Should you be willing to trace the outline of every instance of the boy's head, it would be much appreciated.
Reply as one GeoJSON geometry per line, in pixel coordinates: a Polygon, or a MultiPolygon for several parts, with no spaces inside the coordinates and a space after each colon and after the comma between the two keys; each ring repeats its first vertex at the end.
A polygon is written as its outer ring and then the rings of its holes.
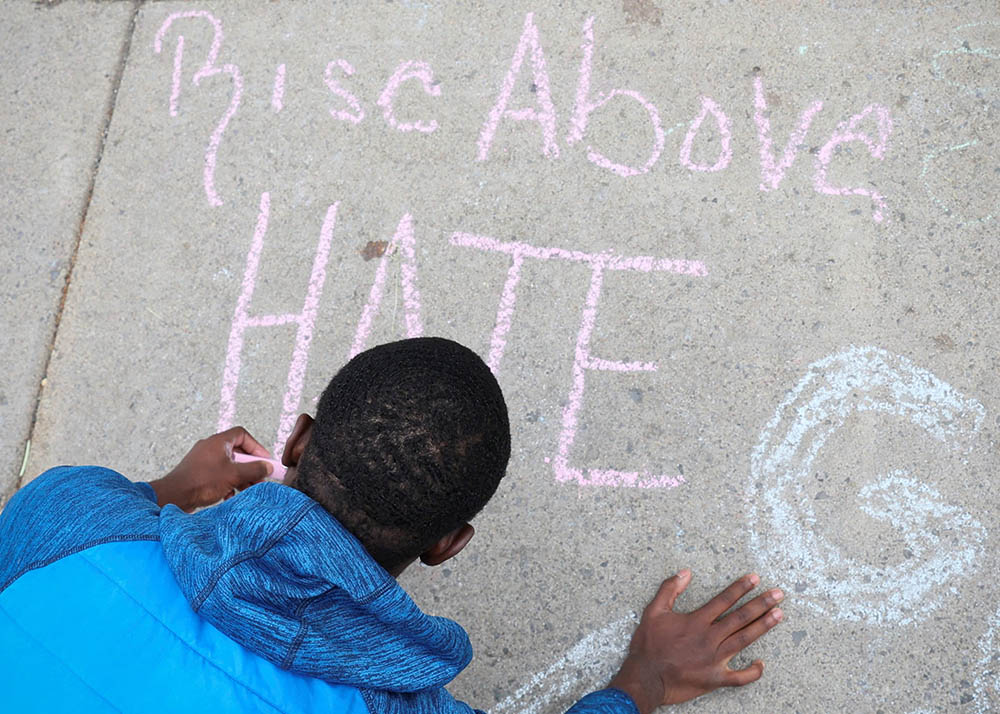
{"type": "Polygon", "coordinates": [[[376,560],[395,575],[421,554],[426,562],[442,561],[462,548],[473,533],[467,523],[489,501],[504,474],[510,454],[509,417],[500,388],[490,370],[474,352],[444,338],[416,338],[378,346],[356,356],[335,375],[321,396],[314,421],[302,416],[285,449],[284,463],[296,467],[289,484],[317,501],[357,537],[376,560]]]}

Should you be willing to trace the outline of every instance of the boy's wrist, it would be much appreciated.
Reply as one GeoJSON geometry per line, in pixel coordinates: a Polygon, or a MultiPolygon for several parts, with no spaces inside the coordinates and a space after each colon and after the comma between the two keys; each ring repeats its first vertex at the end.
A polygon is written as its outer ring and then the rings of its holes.
{"type": "Polygon", "coordinates": [[[159,479],[149,482],[156,495],[158,505],[162,508],[168,504],[172,504],[177,506],[183,510],[190,510],[190,499],[183,489],[178,488],[177,478],[171,478],[172,473],[159,479]]]}
{"type": "Polygon", "coordinates": [[[623,691],[630,696],[641,714],[650,714],[663,703],[666,697],[665,686],[659,674],[649,667],[644,667],[635,654],[629,654],[619,671],[607,686],[623,691]]]}

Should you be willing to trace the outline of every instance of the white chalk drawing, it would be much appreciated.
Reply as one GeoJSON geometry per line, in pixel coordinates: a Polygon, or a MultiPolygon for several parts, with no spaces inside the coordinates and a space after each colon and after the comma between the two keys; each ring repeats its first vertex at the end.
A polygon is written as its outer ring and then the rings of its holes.
{"type": "MultiPolygon", "coordinates": [[[[977,34],[995,34],[1000,27],[999,22],[980,22],[957,26],[953,32],[953,47],[936,52],[931,59],[931,74],[935,79],[964,92],[979,100],[994,96],[1000,89],[1000,48],[980,45],[982,40],[969,39],[977,34]],[[974,85],[957,82],[947,77],[942,65],[956,58],[979,58],[993,72],[985,71],[970,72],[970,76],[981,81],[974,85]]],[[[946,215],[956,218],[961,226],[970,226],[995,220],[1000,204],[994,203],[979,215],[965,214],[956,203],[955,195],[961,195],[962,191],[956,187],[948,193],[948,198],[942,198],[931,179],[942,185],[953,183],[947,167],[934,167],[939,158],[949,158],[953,160],[960,155],[965,161],[979,153],[987,165],[992,166],[997,158],[991,146],[981,146],[979,140],[972,138],[935,149],[923,156],[920,177],[929,198],[946,215]],[[954,156],[947,156],[953,152],[959,152],[954,156]]],[[[948,114],[954,114],[955,108],[949,105],[948,114]]],[[[991,187],[987,185],[986,190],[988,196],[991,187]]]]}
{"type": "Polygon", "coordinates": [[[960,508],[947,502],[938,491],[901,471],[876,476],[857,493],[864,514],[892,525],[900,534],[912,556],[897,564],[876,566],[848,556],[821,533],[811,497],[805,492],[815,458],[829,438],[854,413],[872,412],[905,419],[925,430],[929,436],[954,448],[968,449],[984,418],[986,409],[977,401],[963,396],[942,380],[903,357],[875,347],[852,347],[810,364],[808,371],[782,403],[763,431],[752,455],[747,502],[750,546],[763,572],[786,573],[815,587],[796,595],[796,602],[833,618],[880,624],[911,624],[926,618],[951,591],[950,580],[975,571],[987,533],[984,526],[960,508]]]}
{"type": "MultiPolygon", "coordinates": [[[[954,47],[939,51],[932,56],[931,63],[931,74],[935,79],[940,80],[977,98],[990,95],[1000,89],[1000,82],[986,83],[974,85],[958,82],[947,78],[942,68],[942,59],[966,56],[986,58],[992,60],[1000,59],[1000,49],[988,46],[978,46],[972,46],[969,40],[970,31],[979,30],[981,34],[989,34],[1000,28],[1000,23],[990,21],[965,24],[955,28],[953,32],[956,43],[954,47]]],[[[977,79],[986,79],[982,73],[975,73],[971,75],[977,79]]]]}
{"type": "Polygon", "coordinates": [[[1000,609],[992,617],[984,634],[977,643],[982,655],[978,663],[982,671],[974,681],[973,686],[975,694],[974,705],[976,714],[981,714],[992,711],[1000,710],[1000,645],[997,641],[997,634],[1000,630],[1000,609]]]}
{"type": "Polygon", "coordinates": [[[638,622],[638,616],[633,613],[587,635],[545,670],[535,674],[522,686],[491,709],[491,714],[539,714],[552,711],[552,705],[561,699],[573,694],[581,695],[600,687],[600,683],[609,681],[624,657],[632,632],[638,622]]]}

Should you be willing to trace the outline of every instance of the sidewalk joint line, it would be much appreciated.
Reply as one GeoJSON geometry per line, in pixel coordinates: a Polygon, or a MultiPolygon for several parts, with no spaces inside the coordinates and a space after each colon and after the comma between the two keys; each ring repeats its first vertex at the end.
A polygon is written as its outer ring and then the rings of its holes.
{"type": "MultiPolygon", "coordinates": [[[[119,58],[112,81],[99,143],[89,182],[84,197],[82,209],[76,231],[75,239],[69,259],[63,286],[53,325],[41,378],[38,387],[27,438],[24,449],[34,441],[38,415],[44,390],[47,383],[52,357],[65,308],[68,293],[75,267],[80,246],[108,136],[111,121],[116,107],[118,95],[131,48],[142,0],[134,0],[131,17],[124,36],[119,58]]],[[[24,475],[24,467],[18,477],[14,489],[8,494],[0,494],[0,509],[6,502],[23,485],[24,475]]],[[[27,464],[27,452],[25,452],[25,467],[27,464]]]]}

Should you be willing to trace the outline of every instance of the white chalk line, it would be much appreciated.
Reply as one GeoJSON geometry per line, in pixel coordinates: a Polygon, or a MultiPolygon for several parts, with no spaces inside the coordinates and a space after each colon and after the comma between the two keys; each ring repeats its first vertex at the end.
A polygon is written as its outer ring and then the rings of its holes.
{"type": "MultiPolygon", "coordinates": [[[[961,43],[954,47],[938,51],[931,58],[931,74],[935,78],[978,99],[1000,90],[1000,85],[973,86],[957,82],[947,78],[942,70],[940,59],[944,57],[967,56],[985,58],[992,61],[1000,59],[1000,49],[993,47],[972,46],[959,35],[963,32],[974,28],[1000,28],[1000,22],[977,22],[962,25],[954,29],[955,41],[961,43]]],[[[973,139],[930,152],[923,157],[920,177],[929,198],[947,215],[957,217],[961,226],[988,222],[994,220],[998,209],[997,203],[984,215],[977,217],[965,217],[948,205],[936,195],[927,177],[930,167],[938,158],[954,151],[963,151],[979,144],[978,140],[973,139]]],[[[942,178],[951,180],[946,173],[942,178]]]]}
{"type": "Polygon", "coordinates": [[[996,634],[1000,628],[1000,609],[998,609],[988,624],[987,630],[978,642],[978,647],[982,654],[978,664],[981,670],[973,684],[975,695],[974,705],[976,714],[981,714],[1000,709],[1000,652],[998,648],[996,634]]]}
{"type": "Polygon", "coordinates": [[[582,695],[599,688],[612,677],[616,668],[624,657],[631,634],[638,622],[638,617],[633,613],[588,634],[546,669],[533,675],[526,683],[491,709],[491,714],[539,714],[552,711],[551,705],[570,694],[582,695]]]}
{"type": "Polygon", "coordinates": [[[870,517],[890,523],[901,533],[914,557],[895,565],[878,567],[847,556],[813,528],[818,520],[805,488],[814,460],[830,436],[854,413],[873,412],[906,419],[925,430],[931,437],[954,448],[966,446],[980,429],[986,411],[978,401],[966,398],[936,376],[905,358],[875,347],[852,347],[813,363],[765,427],[751,458],[751,477],[747,487],[750,546],[763,571],[794,573],[797,580],[813,583],[813,591],[797,595],[797,601],[829,617],[878,624],[913,624],[940,606],[950,588],[944,586],[954,578],[975,571],[987,533],[982,524],[960,508],[948,503],[938,491],[900,471],[878,476],[860,490],[861,510],[870,517]],[[960,535],[958,544],[945,543],[935,532],[960,535]]]}

